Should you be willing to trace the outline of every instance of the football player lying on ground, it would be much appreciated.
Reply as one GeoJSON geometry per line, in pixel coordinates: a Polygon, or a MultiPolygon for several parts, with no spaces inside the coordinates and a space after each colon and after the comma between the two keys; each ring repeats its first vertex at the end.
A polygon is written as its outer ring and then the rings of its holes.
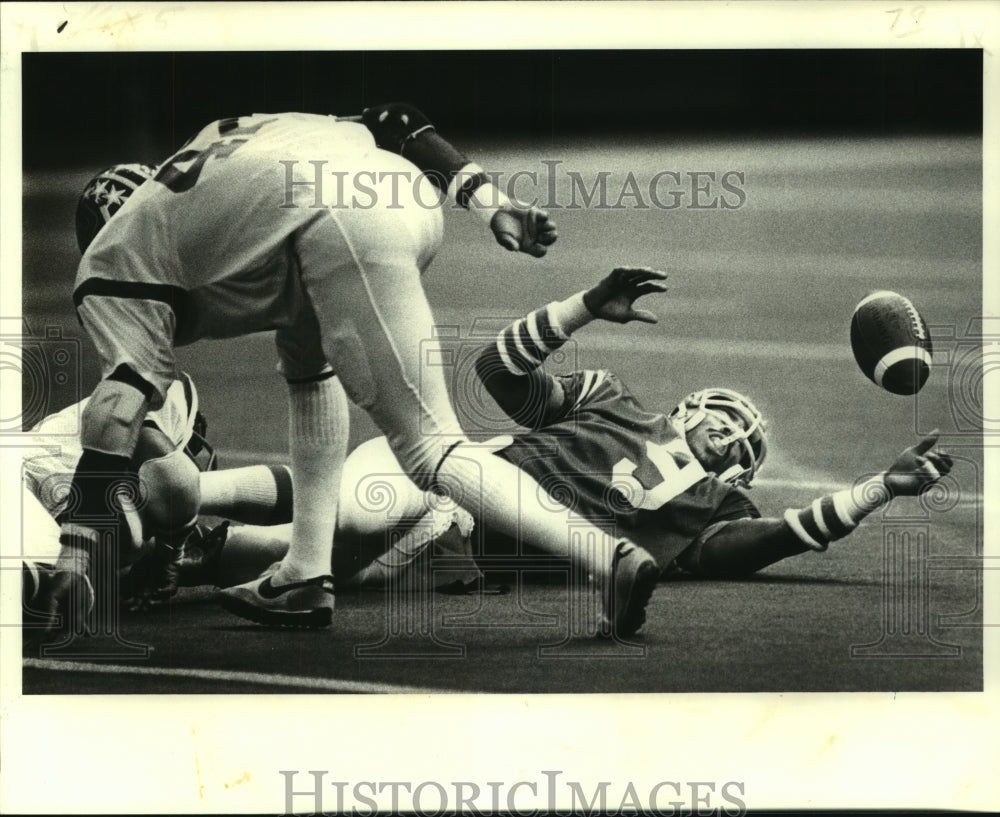
{"type": "MultiPolygon", "coordinates": [[[[898,496],[914,496],[951,471],[952,458],[935,447],[936,432],[904,450],[887,470],[776,518],[763,518],[745,493],[766,455],[766,426],[758,410],[743,396],[727,389],[706,389],[687,396],[668,414],[647,412],[614,374],[600,369],[555,376],[542,372],[541,362],[587,323],[599,319],[616,323],[657,322],[653,312],[633,308],[636,298],[663,290],[664,273],[642,268],[618,268],[591,289],[534,312],[504,329],[477,359],[477,372],[495,401],[527,431],[495,440],[495,454],[513,463],[563,498],[570,496],[575,510],[600,525],[606,525],[649,550],[663,567],[662,577],[684,574],[707,578],[740,578],[797,553],[826,550],[830,542],[846,536],[868,515],[898,496]]],[[[393,513],[417,518],[433,500],[405,478],[383,437],[362,444],[347,459],[340,507],[345,515],[364,514],[357,507],[367,481],[376,480],[394,495],[393,513]]],[[[234,528],[219,574],[202,573],[196,579],[220,584],[245,579],[244,573],[278,557],[287,543],[286,529],[234,528]]],[[[352,583],[380,583],[429,549],[427,538],[393,547],[353,577],[352,583]]],[[[486,532],[486,554],[493,538],[486,532]]]]}
{"type": "Polygon", "coordinates": [[[747,398],[729,389],[709,388],[688,395],[668,414],[647,411],[612,372],[601,370],[554,376],[541,371],[541,363],[576,331],[597,318],[615,323],[657,322],[654,313],[633,307],[637,297],[662,290],[666,274],[645,268],[618,268],[591,289],[535,311],[505,329],[477,360],[477,373],[492,397],[511,418],[530,430],[513,436],[498,454],[539,480],[546,474],[566,475],[572,508],[597,523],[612,524],[617,532],[649,550],[661,566],[707,577],[741,577],[789,556],[811,550],[824,551],[831,542],[852,532],[863,518],[896,496],[916,495],[951,470],[952,458],[935,448],[936,431],[902,452],[889,469],[849,488],[815,500],[803,509],[787,509],[781,518],[764,519],[741,488],[749,487],[766,456],[766,425],[760,413],[747,398]]]}
{"type": "MultiPolygon", "coordinates": [[[[125,504],[119,535],[120,598],[130,608],[165,600],[176,592],[178,570],[186,552],[188,561],[210,543],[203,541],[208,529],[195,523],[200,513],[265,526],[291,520],[291,478],[287,467],[258,465],[218,472],[216,454],[205,438],[207,424],[200,408],[195,384],[185,372],[168,388],[163,407],[146,415],[130,465],[139,485],[138,500],[125,504]]],[[[39,421],[31,430],[30,444],[23,453],[22,505],[25,531],[31,531],[23,552],[23,604],[26,624],[44,623],[56,610],[42,607],[52,596],[45,591],[56,578],[55,566],[60,552],[59,527],[55,521],[71,501],[70,481],[82,451],[77,430],[80,415],[88,405],[89,397],[39,421]]],[[[34,628],[28,626],[24,634],[30,643],[34,628]]]]}
{"type": "MultiPolygon", "coordinates": [[[[404,471],[425,490],[483,490],[479,512],[490,525],[513,535],[522,529],[541,546],[583,565],[594,578],[593,599],[603,607],[601,627],[605,634],[626,637],[640,629],[659,570],[651,556],[633,543],[616,540],[567,508],[556,514],[538,504],[538,490],[510,464],[469,443],[456,418],[442,375],[419,367],[433,320],[420,280],[442,243],[441,209],[424,204],[449,200],[479,214],[504,248],[541,258],[557,236],[544,211],[516,206],[490,183],[485,173],[436,134],[430,122],[412,106],[392,104],[365,110],[359,124],[327,116],[294,113],[260,114],[212,122],[159,167],[153,179],[139,185],[109,223],[99,210],[93,221],[97,228],[78,268],[74,298],[79,318],[98,351],[103,375],[81,417],[82,452],[70,487],[78,500],[61,512],[60,580],[49,585],[43,607],[60,610],[63,625],[81,615],[87,601],[92,561],[103,565],[110,546],[93,521],[101,518],[112,531],[120,510],[107,501],[121,489],[135,490],[128,468],[146,412],[159,408],[177,371],[173,348],[208,338],[230,338],[274,329],[281,373],[288,383],[291,461],[297,479],[290,546],[275,574],[226,590],[219,599],[227,610],[259,623],[323,628],[332,622],[334,586],[330,570],[341,474],[346,453],[349,396],[384,431],[404,471]],[[368,199],[318,199],[324,165],[371,180],[368,199]],[[570,535],[585,532],[582,545],[570,535]],[[398,185],[400,174],[413,185],[398,185]]],[[[101,178],[90,187],[82,203],[109,204],[108,182],[101,178]]]]}
{"type": "MultiPolygon", "coordinates": [[[[264,566],[281,559],[288,547],[292,509],[292,482],[289,467],[258,465],[219,470],[215,451],[205,438],[207,423],[199,407],[196,384],[183,372],[169,389],[163,408],[147,415],[130,468],[138,476],[140,502],[128,506],[122,518],[124,529],[119,536],[119,601],[129,611],[145,610],[171,599],[181,585],[237,584],[259,574],[264,566]],[[239,525],[223,557],[222,549],[232,521],[239,525]],[[223,524],[204,524],[224,517],[223,524]]],[[[32,428],[31,446],[24,448],[22,492],[23,528],[32,534],[22,558],[22,591],[25,646],[30,650],[37,646],[35,636],[54,611],[39,608],[47,586],[57,577],[56,565],[60,551],[58,517],[67,504],[69,482],[81,450],[75,430],[87,399],[43,419],[32,428]]],[[[374,508],[365,509],[347,486],[343,513],[339,516],[337,533],[344,541],[337,574],[347,577],[344,588],[372,583],[375,568],[359,571],[365,561],[381,555],[388,535],[393,535],[395,556],[420,553],[433,542],[435,550],[453,557],[464,554],[439,581],[441,587],[458,589],[480,578],[468,547],[473,518],[463,510],[428,494],[432,507],[422,505],[393,525],[374,508]]],[[[346,471],[349,486],[363,483],[363,458],[355,457],[346,471]]],[[[424,497],[402,473],[388,478],[398,481],[398,490],[424,497]]]]}

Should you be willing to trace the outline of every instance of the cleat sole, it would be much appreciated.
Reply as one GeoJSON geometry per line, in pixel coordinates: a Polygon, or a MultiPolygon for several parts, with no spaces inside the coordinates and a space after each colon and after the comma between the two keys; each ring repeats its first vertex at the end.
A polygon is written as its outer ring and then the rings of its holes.
{"type": "Polygon", "coordinates": [[[319,608],[296,611],[286,611],[263,608],[236,597],[221,594],[219,598],[221,606],[229,612],[243,618],[265,626],[284,627],[300,629],[322,629],[331,626],[333,609],[329,608],[319,608]]]}

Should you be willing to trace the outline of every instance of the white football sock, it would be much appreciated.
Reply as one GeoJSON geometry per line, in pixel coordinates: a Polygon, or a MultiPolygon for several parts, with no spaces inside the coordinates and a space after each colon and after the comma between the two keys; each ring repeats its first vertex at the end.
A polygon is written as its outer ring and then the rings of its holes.
{"type": "Polygon", "coordinates": [[[201,513],[220,517],[250,524],[264,525],[279,524],[290,521],[292,517],[292,481],[289,469],[282,465],[274,466],[257,465],[245,467],[200,473],[201,513]]]}
{"type": "Polygon", "coordinates": [[[290,450],[294,483],[292,535],[288,552],[273,580],[275,586],[330,573],[340,481],[347,448],[349,421],[347,399],[338,378],[328,378],[320,381],[301,384],[289,384],[290,408],[290,450]]]}

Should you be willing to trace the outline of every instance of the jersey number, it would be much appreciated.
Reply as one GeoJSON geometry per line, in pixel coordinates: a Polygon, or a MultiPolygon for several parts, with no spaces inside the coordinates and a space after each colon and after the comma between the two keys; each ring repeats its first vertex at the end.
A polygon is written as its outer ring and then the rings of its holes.
{"type": "MultiPolygon", "coordinates": [[[[181,193],[191,189],[196,183],[205,164],[210,157],[225,158],[229,156],[248,140],[246,139],[227,139],[213,143],[203,150],[184,150],[177,154],[156,173],[154,180],[160,182],[173,192],[181,193]],[[192,164],[184,170],[178,169],[177,165],[194,160],[192,164]]],[[[219,121],[219,134],[227,137],[252,135],[265,125],[274,120],[267,120],[247,126],[239,127],[236,117],[219,121]]]]}
{"type": "Polygon", "coordinates": [[[628,504],[637,510],[656,510],[704,478],[706,473],[698,461],[693,459],[681,467],[674,457],[674,453],[689,456],[683,439],[675,439],[663,445],[656,445],[646,440],[646,454],[659,473],[662,481],[652,488],[646,488],[633,474],[638,465],[627,458],[623,458],[613,467],[612,478],[613,484],[620,489],[628,504]]]}

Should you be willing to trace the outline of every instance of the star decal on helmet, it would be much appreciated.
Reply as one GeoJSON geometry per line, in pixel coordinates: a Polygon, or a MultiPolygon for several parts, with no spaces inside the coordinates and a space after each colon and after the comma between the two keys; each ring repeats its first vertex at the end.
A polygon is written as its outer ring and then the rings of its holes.
{"type": "Polygon", "coordinates": [[[109,206],[119,206],[125,202],[125,191],[123,189],[111,186],[106,195],[106,204],[109,206]]]}
{"type": "Polygon", "coordinates": [[[94,186],[91,192],[91,196],[96,203],[101,203],[102,199],[107,196],[107,187],[108,183],[107,180],[99,180],[94,186]]]}

